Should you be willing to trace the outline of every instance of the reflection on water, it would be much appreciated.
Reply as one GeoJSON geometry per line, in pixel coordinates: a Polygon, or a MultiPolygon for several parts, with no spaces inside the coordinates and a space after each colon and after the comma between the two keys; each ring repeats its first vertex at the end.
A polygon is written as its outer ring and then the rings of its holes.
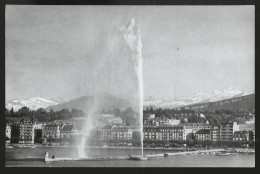
{"type": "MultiPolygon", "coordinates": [[[[54,155],[57,157],[68,157],[69,154],[72,157],[76,157],[76,148],[60,147],[53,148],[49,147],[43,148],[20,148],[6,149],[6,166],[9,167],[13,166],[16,167],[75,167],[255,167],[255,155],[241,155],[225,156],[203,155],[176,156],[147,159],[147,161],[116,160],[104,161],[65,161],[46,163],[43,160],[44,154],[47,150],[49,152],[50,156],[54,155]]],[[[135,153],[135,150],[127,149],[92,149],[88,151],[91,152],[93,156],[101,156],[100,153],[102,153],[102,156],[127,156],[135,153]]],[[[162,153],[166,150],[144,150],[144,154],[155,153],[162,153]]]]}

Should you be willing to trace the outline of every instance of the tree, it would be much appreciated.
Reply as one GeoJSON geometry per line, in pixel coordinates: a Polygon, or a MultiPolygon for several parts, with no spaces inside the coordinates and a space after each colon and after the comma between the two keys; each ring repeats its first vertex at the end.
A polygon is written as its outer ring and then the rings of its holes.
{"type": "Polygon", "coordinates": [[[12,114],[14,113],[13,108],[13,106],[10,111],[11,115],[12,114]]]}
{"type": "Polygon", "coordinates": [[[141,143],[141,135],[140,131],[133,131],[132,136],[132,142],[133,144],[137,144],[140,145],[141,143]]]}
{"type": "MultiPolygon", "coordinates": [[[[76,109],[72,109],[71,114],[72,112],[72,117],[77,117],[84,116],[84,112],[81,110],[76,109]]],[[[104,112],[104,111],[105,110],[101,111],[104,112]]]]}
{"type": "Polygon", "coordinates": [[[15,124],[11,125],[11,131],[12,129],[11,134],[11,142],[13,143],[17,143],[19,138],[20,132],[19,125],[15,124]]]}
{"type": "Polygon", "coordinates": [[[188,134],[187,133],[186,139],[189,140],[195,140],[195,136],[193,132],[188,134]]]}
{"type": "Polygon", "coordinates": [[[36,129],[35,132],[35,139],[38,139],[42,137],[42,130],[36,129]]]}
{"type": "Polygon", "coordinates": [[[40,121],[43,122],[47,122],[48,120],[49,119],[47,114],[43,108],[40,108],[37,110],[36,111],[34,114],[35,118],[36,118],[40,121]]]}
{"type": "Polygon", "coordinates": [[[116,116],[121,116],[121,112],[120,109],[116,108],[113,109],[113,114],[116,116]]]}
{"type": "Polygon", "coordinates": [[[55,115],[55,113],[52,108],[51,108],[49,112],[50,115],[55,115]]]}
{"type": "Polygon", "coordinates": [[[6,108],[5,109],[5,116],[8,117],[10,116],[9,110],[6,108]]]}
{"type": "Polygon", "coordinates": [[[149,113],[151,114],[155,113],[154,112],[153,108],[151,107],[150,106],[149,113]]]}
{"type": "Polygon", "coordinates": [[[134,114],[134,112],[132,108],[130,107],[129,107],[123,112],[126,114],[134,114]]]}
{"type": "Polygon", "coordinates": [[[191,139],[186,141],[187,146],[191,147],[195,146],[195,141],[191,139]]]}
{"type": "Polygon", "coordinates": [[[55,139],[51,136],[50,135],[47,139],[48,142],[50,143],[55,141],[55,139]]]}

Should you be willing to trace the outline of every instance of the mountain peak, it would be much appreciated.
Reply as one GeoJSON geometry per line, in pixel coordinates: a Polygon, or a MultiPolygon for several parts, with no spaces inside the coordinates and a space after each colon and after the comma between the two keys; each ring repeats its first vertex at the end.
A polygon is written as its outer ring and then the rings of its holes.
{"type": "Polygon", "coordinates": [[[214,95],[222,94],[221,93],[223,92],[216,90],[213,91],[214,95]]]}
{"type": "Polygon", "coordinates": [[[156,101],[158,99],[156,97],[150,96],[145,99],[147,101],[156,101]]]}
{"type": "Polygon", "coordinates": [[[63,103],[68,101],[60,97],[54,98],[56,97],[53,97],[48,100],[50,100],[57,103],[63,103]]]}
{"type": "Polygon", "coordinates": [[[236,90],[236,88],[232,87],[231,87],[226,90],[236,90]]]}
{"type": "MultiPolygon", "coordinates": [[[[224,92],[227,92],[227,91],[240,91],[240,90],[238,90],[237,88],[231,87],[226,90],[224,90],[224,92]]],[[[242,91],[241,92],[242,92],[242,91]]]]}
{"type": "Polygon", "coordinates": [[[10,101],[6,103],[6,107],[9,111],[12,107],[14,110],[14,111],[18,111],[21,108],[26,106],[27,107],[31,110],[36,110],[40,108],[48,108],[46,107],[56,105],[62,103],[62,101],[56,101],[47,99],[40,97],[33,97],[23,100],[19,100],[15,99],[10,101]]]}
{"type": "Polygon", "coordinates": [[[196,94],[191,98],[178,98],[172,99],[170,98],[159,100],[155,97],[149,96],[151,97],[146,98],[144,104],[146,106],[154,106],[164,108],[177,108],[181,106],[187,106],[192,104],[210,102],[214,102],[227,99],[233,98],[243,95],[241,94],[247,95],[252,93],[245,93],[236,88],[232,87],[231,87],[226,90],[222,91],[216,90],[213,91],[213,94],[208,94],[201,92],[200,92],[196,94]]]}

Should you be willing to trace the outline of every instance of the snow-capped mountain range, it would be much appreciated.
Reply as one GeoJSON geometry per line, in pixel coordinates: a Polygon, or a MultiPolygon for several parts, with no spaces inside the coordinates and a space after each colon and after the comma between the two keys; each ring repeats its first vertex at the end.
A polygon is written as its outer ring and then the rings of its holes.
{"type": "MultiPolygon", "coordinates": [[[[223,100],[228,99],[254,94],[254,92],[243,92],[235,88],[232,87],[228,89],[223,91],[215,91],[211,94],[202,93],[198,93],[191,98],[172,98],[170,97],[166,99],[159,99],[155,97],[150,96],[144,100],[144,107],[151,106],[159,107],[164,108],[176,108],[189,105],[202,103],[215,102],[223,100]]],[[[36,98],[31,98],[23,100],[19,100],[15,99],[7,102],[5,106],[7,110],[11,110],[12,107],[14,111],[18,111],[21,108],[25,106],[32,110],[36,110],[40,108],[44,108],[45,109],[48,107],[68,102],[68,101],[65,100],[61,98],[53,98],[47,99],[39,97],[34,97],[36,98]]]]}
{"type": "Polygon", "coordinates": [[[11,110],[12,107],[14,111],[18,111],[21,108],[25,106],[29,108],[31,110],[36,110],[40,108],[46,108],[50,106],[57,105],[65,102],[67,101],[61,98],[56,98],[46,99],[39,97],[34,97],[36,98],[31,98],[23,100],[19,100],[15,99],[7,102],[5,107],[7,108],[5,109],[11,110]]]}
{"type": "Polygon", "coordinates": [[[159,99],[155,97],[150,96],[144,100],[144,106],[152,106],[164,108],[176,108],[184,106],[192,105],[193,104],[202,103],[215,102],[227,99],[235,98],[237,97],[249,95],[255,93],[253,92],[244,92],[232,87],[228,89],[223,91],[216,91],[218,90],[213,91],[213,94],[199,93],[198,93],[191,98],[177,98],[171,99],[173,98],[163,99],[159,99]]]}

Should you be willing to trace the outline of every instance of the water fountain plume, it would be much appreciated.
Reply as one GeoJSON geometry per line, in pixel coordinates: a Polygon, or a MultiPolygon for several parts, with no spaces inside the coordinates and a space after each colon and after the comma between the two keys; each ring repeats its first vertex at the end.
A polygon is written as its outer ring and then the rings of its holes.
{"type": "Polygon", "coordinates": [[[139,105],[139,120],[141,136],[141,152],[143,157],[143,83],[142,64],[142,48],[141,35],[140,28],[136,26],[136,22],[134,18],[132,18],[128,27],[122,27],[121,30],[123,33],[124,39],[133,54],[132,57],[134,63],[134,67],[135,71],[138,81],[138,87],[139,105]]]}
{"type": "MultiPolygon", "coordinates": [[[[134,71],[135,80],[132,85],[135,85],[133,93],[137,91],[136,96],[133,103],[138,104],[138,114],[139,116],[138,125],[140,136],[140,142],[141,146],[140,148],[141,152],[141,156],[143,156],[143,86],[142,63],[142,48],[141,35],[140,28],[136,24],[134,17],[128,25],[124,26],[120,28],[120,33],[122,37],[117,41],[123,42],[123,44],[118,43],[114,45],[116,50],[120,53],[119,56],[126,56],[125,62],[122,59],[121,63],[129,62],[128,66],[129,70],[134,71]],[[122,50],[125,50],[126,52],[121,53],[122,50]]],[[[93,130],[97,128],[101,128],[101,125],[94,125],[98,117],[98,112],[101,108],[101,104],[99,100],[94,100],[90,110],[88,110],[86,117],[84,121],[84,126],[82,129],[83,134],[81,139],[78,143],[78,158],[88,158],[90,157],[85,149],[87,144],[91,141],[90,136],[93,130]]],[[[103,73],[103,69],[101,70],[97,69],[99,70],[95,70],[95,74],[99,74],[99,71],[103,73]]],[[[109,61],[105,64],[109,66],[109,61]]],[[[127,89],[130,91],[132,89],[127,89]]],[[[118,36],[115,37],[119,38],[118,36]]],[[[113,63],[115,62],[110,62],[113,63]]]]}

